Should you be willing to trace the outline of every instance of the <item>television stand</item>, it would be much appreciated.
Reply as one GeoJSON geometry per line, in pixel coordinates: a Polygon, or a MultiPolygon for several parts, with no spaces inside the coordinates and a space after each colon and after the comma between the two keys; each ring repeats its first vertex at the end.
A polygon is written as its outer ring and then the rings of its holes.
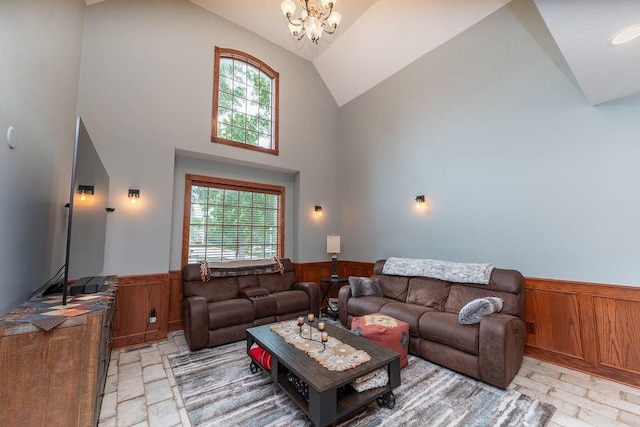
{"type": "Polygon", "coordinates": [[[48,297],[31,301],[14,309],[11,314],[0,318],[0,398],[2,419],[0,425],[8,426],[97,426],[110,359],[113,319],[116,304],[117,284],[113,276],[107,280],[109,287],[106,292],[85,300],[78,298],[74,307],[60,310],[60,296],[48,297]],[[46,330],[37,325],[45,318],[65,319],[61,323],[46,330]]]}

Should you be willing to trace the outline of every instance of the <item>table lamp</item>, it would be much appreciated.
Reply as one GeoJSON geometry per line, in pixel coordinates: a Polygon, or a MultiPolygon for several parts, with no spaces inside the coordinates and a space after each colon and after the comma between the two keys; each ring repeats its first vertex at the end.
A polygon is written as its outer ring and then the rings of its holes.
{"type": "Polygon", "coordinates": [[[337,254],[341,253],[340,252],[340,236],[332,234],[327,236],[327,253],[332,254],[331,278],[338,278],[337,254]]]}

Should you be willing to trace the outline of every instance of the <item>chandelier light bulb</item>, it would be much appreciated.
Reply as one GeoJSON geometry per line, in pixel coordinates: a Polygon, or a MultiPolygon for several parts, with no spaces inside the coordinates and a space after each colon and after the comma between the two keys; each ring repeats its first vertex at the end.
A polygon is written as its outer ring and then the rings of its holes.
{"type": "Polygon", "coordinates": [[[310,40],[314,42],[319,39],[322,35],[323,30],[322,29],[322,24],[319,19],[313,16],[310,16],[305,23],[305,29],[310,40]]]}
{"type": "Polygon", "coordinates": [[[337,0],[322,0],[322,4],[325,9],[330,9],[330,8],[335,6],[337,2],[337,0]]]}
{"type": "Polygon", "coordinates": [[[337,12],[333,12],[329,17],[327,20],[327,21],[331,27],[336,28],[339,24],[341,20],[341,15],[337,12]]]}
{"type": "Polygon", "coordinates": [[[296,37],[299,35],[302,28],[302,25],[295,25],[291,23],[289,23],[289,29],[292,35],[296,37]]]}
{"type": "Polygon", "coordinates": [[[290,16],[294,14],[296,9],[296,7],[295,3],[291,0],[284,0],[281,5],[281,7],[282,13],[286,16],[290,16]]]}

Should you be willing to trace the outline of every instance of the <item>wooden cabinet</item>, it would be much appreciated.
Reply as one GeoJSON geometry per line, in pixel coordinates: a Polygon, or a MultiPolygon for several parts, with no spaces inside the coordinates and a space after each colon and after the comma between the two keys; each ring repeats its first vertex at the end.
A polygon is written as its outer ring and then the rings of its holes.
{"type": "MultiPolygon", "coordinates": [[[[44,330],[12,313],[0,319],[0,401],[2,406],[0,423],[4,426],[88,426],[97,425],[111,351],[111,324],[114,309],[115,287],[111,287],[112,297],[102,299],[100,303],[86,301],[79,309],[87,312],[71,317],[49,330],[44,330]]],[[[27,303],[19,308],[25,311],[25,316],[30,315],[27,303]]]]}
{"type": "Polygon", "coordinates": [[[118,294],[117,309],[114,333],[114,348],[118,348],[166,339],[168,325],[169,295],[170,277],[168,273],[154,274],[118,277],[118,294]],[[151,309],[155,310],[156,318],[156,323],[150,323],[151,309]]]}
{"type": "Polygon", "coordinates": [[[634,287],[533,278],[526,278],[526,340],[525,355],[638,387],[640,382],[640,330],[637,326],[640,322],[640,288],[634,287]]]}

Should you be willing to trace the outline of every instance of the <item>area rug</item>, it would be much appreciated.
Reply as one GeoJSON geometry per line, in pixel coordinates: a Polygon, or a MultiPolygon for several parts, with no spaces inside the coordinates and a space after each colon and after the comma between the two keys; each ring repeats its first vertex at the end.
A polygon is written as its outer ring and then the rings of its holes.
{"type": "MultiPolygon", "coordinates": [[[[556,408],[512,390],[502,390],[433,364],[415,356],[409,355],[409,364],[401,373],[401,386],[394,390],[396,401],[394,409],[380,408],[375,402],[369,405],[363,413],[343,422],[340,426],[508,426],[546,426],[556,408]]],[[[191,423],[194,427],[207,426],[312,426],[311,422],[295,403],[270,380],[270,373],[260,372],[252,374],[249,368],[250,360],[246,353],[246,342],[242,341],[210,349],[182,353],[170,356],[169,361],[191,423]]]]}

